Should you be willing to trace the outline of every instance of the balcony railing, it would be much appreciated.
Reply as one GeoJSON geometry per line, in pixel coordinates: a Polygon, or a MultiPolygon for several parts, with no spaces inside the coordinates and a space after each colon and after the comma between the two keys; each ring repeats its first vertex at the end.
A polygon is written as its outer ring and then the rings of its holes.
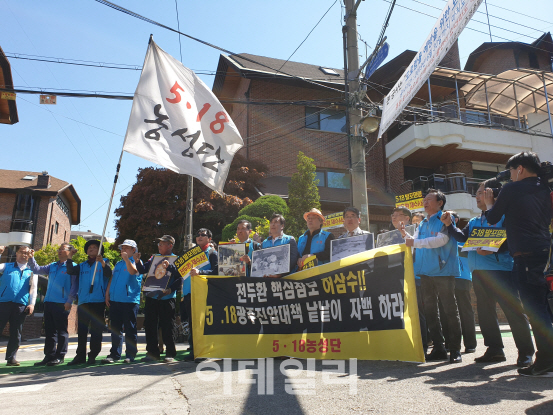
{"type": "Polygon", "coordinates": [[[461,193],[468,193],[474,196],[480,184],[485,179],[467,178],[465,174],[461,173],[452,173],[447,175],[441,174],[434,174],[427,176],[419,176],[412,180],[407,181],[402,184],[402,191],[406,193],[408,192],[421,191],[425,194],[430,189],[441,190],[444,194],[461,193]]]}
{"type": "Polygon", "coordinates": [[[32,233],[33,231],[33,225],[34,225],[32,220],[18,219],[13,219],[12,222],[11,227],[11,231],[14,232],[27,232],[32,233]]]}

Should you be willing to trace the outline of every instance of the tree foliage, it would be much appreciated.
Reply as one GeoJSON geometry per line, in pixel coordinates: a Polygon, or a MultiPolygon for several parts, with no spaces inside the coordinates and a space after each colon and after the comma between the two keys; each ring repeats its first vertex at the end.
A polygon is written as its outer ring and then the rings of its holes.
{"type": "Polygon", "coordinates": [[[235,220],[224,227],[222,233],[221,241],[229,241],[235,237],[238,223],[241,220],[248,220],[252,225],[252,230],[255,230],[259,225],[263,225],[266,219],[262,218],[245,215],[239,215],[235,220]]]}
{"type": "MultiPolygon", "coordinates": [[[[60,245],[52,245],[48,244],[41,249],[35,252],[34,257],[36,261],[39,265],[46,265],[58,261],[58,257],[57,253],[60,245]]],[[[72,239],[69,243],[78,251],[72,257],[73,262],[78,263],[85,262],[88,258],[88,256],[84,250],[84,247],[87,241],[80,236],[76,239],[72,239]]],[[[112,268],[121,259],[119,251],[115,248],[108,242],[103,242],[104,250],[104,257],[109,259],[112,268]]]]}
{"type": "Polygon", "coordinates": [[[288,200],[289,213],[286,219],[286,224],[285,233],[292,235],[296,238],[303,234],[306,228],[306,224],[303,218],[304,213],[313,208],[320,209],[320,199],[317,185],[319,181],[315,179],[316,175],[316,167],[312,158],[307,157],[304,153],[300,151],[297,158],[297,172],[293,174],[288,186],[289,199],[288,200]]]}
{"type": "MultiPolygon", "coordinates": [[[[118,233],[116,243],[120,243],[125,239],[132,239],[136,241],[140,251],[144,254],[158,253],[154,239],[166,233],[175,237],[175,252],[182,252],[184,247],[184,226],[186,210],[187,177],[165,169],[146,168],[139,170],[136,183],[128,194],[122,197],[120,207],[114,212],[118,218],[115,225],[118,233]]],[[[239,155],[234,156],[224,189],[225,196],[220,195],[208,188],[199,181],[194,178],[193,199],[194,204],[193,225],[194,231],[204,227],[210,229],[216,241],[220,240],[223,227],[238,216],[239,210],[250,204],[258,195],[256,188],[261,187],[261,180],[267,172],[267,167],[262,163],[249,160],[239,155]]]]}
{"type": "Polygon", "coordinates": [[[289,211],[288,207],[285,201],[281,197],[274,195],[266,195],[259,198],[253,203],[245,207],[240,210],[239,215],[246,215],[255,217],[262,218],[270,219],[273,213],[279,213],[286,217],[289,211]]]}

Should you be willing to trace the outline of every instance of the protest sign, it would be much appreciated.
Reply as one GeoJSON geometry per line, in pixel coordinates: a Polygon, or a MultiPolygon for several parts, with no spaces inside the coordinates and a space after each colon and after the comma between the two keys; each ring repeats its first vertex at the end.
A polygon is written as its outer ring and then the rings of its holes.
{"type": "Polygon", "coordinates": [[[251,277],[262,277],[268,275],[272,275],[286,273],[290,272],[290,244],[286,244],[253,251],[252,256],[251,277]]]}
{"type": "Polygon", "coordinates": [[[324,216],[323,229],[324,230],[341,227],[344,226],[344,219],[343,212],[336,212],[338,213],[334,213],[327,215],[324,216]]]}
{"type": "Polygon", "coordinates": [[[331,241],[331,262],[336,261],[355,254],[369,250],[374,248],[374,233],[367,233],[365,234],[344,238],[335,239],[331,241]]]}
{"type": "Polygon", "coordinates": [[[246,268],[245,263],[240,261],[240,258],[246,254],[246,244],[230,244],[219,245],[218,254],[218,271],[219,275],[234,276],[246,276],[246,268]]]}
{"type": "Polygon", "coordinates": [[[395,207],[403,206],[407,208],[412,211],[420,209],[424,209],[423,202],[424,198],[421,191],[417,191],[404,194],[395,196],[395,202],[396,200],[395,207]]]}
{"type": "Polygon", "coordinates": [[[199,268],[209,263],[209,259],[203,250],[199,246],[195,246],[186,252],[175,260],[174,264],[180,274],[183,278],[187,278],[192,268],[199,268]]]}
{"type": "Polygon", "coordinates": [[[463,246],[462,251],[471,251],[480,248],[488,251],[497,252],[507,238],[506,229],[502,228],[492,228],[474,227],[471,232],[467,240],[463,246]]]}
{"type": "MultiPolygon", "coordinates": [[[[387,232],[377,235],[377,241],[376,246],[379,247],[387,246],[397,244],[404,244],[405,242],[404,238],[399,230],[396,229],[389,232],[387,232]]],[[[414,236],[414,235],[416,229],[416,225],[406,225],[405,230],[409,235],[414,236]]]]}
{"type": "Polygon", "coordinates": [[[152,258],[151,265],[142,290],[146,292],[151,291],[157,291],[166,289],[171,278],[171,271],[168,271],[168,268],[172,263],[173,265],[178,256],[174,255],[168,256],[156,255],[152,258]],[[167,265],[164,261],[168,261],[168,266],[167,265]]]}
{"type": "Polygon", "coordinates": [[[195,357],[244,359],[274,357],[286,355],[301,358],[333,359],[394,360],[424,362],[418,314],[411,250],[404,245],[396,245],[357,254],[339,261],[312,268],[278,279],[255,279],[243,277],[203,276],[192,279],[192,313],[195,357]]]}
{"type": "Polygon", "coordinates": [[[313,256],[308,257],[303,263],[301,269],[302,270],[315,267],[318,266],[318,261],[317,257],[313,255],[313,256]]]}

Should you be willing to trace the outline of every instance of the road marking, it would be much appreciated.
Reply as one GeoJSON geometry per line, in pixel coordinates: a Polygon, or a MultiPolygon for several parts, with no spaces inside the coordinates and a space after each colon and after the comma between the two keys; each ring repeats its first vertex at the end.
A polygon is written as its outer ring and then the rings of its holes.
{"type": "Polygon", "coordinates": [[[45,387],[47,385],[45,384],[37,384],[39,385],[35,385],[13,386],[15,387],[3,386],[0,390],[0,394],[14,393],[29,392],[35,392],[45,387]]]}

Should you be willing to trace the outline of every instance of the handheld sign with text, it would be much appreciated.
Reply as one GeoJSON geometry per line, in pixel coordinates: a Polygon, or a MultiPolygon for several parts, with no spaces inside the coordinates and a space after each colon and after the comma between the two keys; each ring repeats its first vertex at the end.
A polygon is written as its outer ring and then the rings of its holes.
{"type": "Polygon", "coordinates": [[[340,227],[344,225],[344,219],[343,212],[336,212],[338,213],[334,213],[324,216],[323,230],[331,229],[340,227]]]}
{"type": "Polygon", "coordinates": [[[317,257],[313,255],[314,256],[309,257],[304,261],[300,270],[304,270],[310,268],[312,268],[318,266],[318,261],[317,257]]]}
{"type": "Polygon", "coordinates": [[[169,261],[169,266],[174,263],[177,258],[176,255],[169,256],[155,255],[152,259],[151,265],[142,290],[146,292],[151,291],[157,291],[166,289],[172,276],[171,272],[166,265],[165,260],[169,261]]]}
{"type": "Polygon", "coordinates": [[[423,204],[424,197],[423,199],[422,191],[413,192],[401,195],[395,196],[395,207],[404,206],[410,210],[424,209],[423,204]]]}
{"type": "Polygon", "coordinates": [[[175,260],[174,264],[180,274],[184,279],[188,277],[192,268],[198,268],[203,266],[209,264],[209,260],[207,256],[203,250],[199,246],[195,246],[186,252],[175,260]]]}
{"type": "Polygon", "coordinates": [[[464,244],[462,251],[471,251],[480,248],[488,251],[497,252],[502,244],[507,239],[506,230],[503,228],[489,228],[475,227],[464,244]]]}

